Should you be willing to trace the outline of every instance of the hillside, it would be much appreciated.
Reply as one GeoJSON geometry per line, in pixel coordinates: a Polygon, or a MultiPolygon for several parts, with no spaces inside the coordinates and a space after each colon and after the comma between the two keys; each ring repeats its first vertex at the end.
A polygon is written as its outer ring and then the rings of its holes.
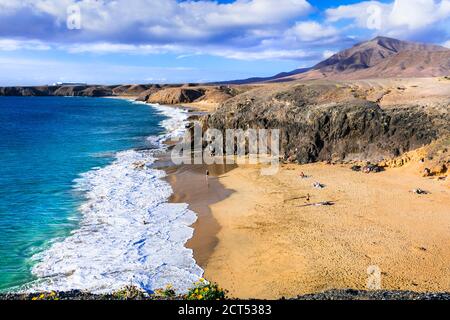
{"type": "Polygon", "coordinates": [[[242,82],[251,83],[286,82],[297,80],[327,79],[336,80],[351,80],[377,78],[388,78],[399,77],[403,78],[422,77],[435,77],[446,76],[450,74],[450,49],[441,46],[403,41],[385,37],[377,37],[369,41],[360,43],[351,48],[342,51],[321,62],[309,69],[300,69],[266,78],[254,78],[227,82],[237,84],[242,82]]]}

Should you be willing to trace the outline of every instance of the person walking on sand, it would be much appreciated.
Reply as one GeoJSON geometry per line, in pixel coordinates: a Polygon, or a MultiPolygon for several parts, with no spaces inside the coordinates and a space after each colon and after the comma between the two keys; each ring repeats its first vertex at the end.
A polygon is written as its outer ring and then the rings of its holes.
{"type": "Polygon", "coordinates": [[[209,177],[210,173],[209,170],[206,170],[205,175],[207,184],[208,182],[209,184],[209,177]]]}

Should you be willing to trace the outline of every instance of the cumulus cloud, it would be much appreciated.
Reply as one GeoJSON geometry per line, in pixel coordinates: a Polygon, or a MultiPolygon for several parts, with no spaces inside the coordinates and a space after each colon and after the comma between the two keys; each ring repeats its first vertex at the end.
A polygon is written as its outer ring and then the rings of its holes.
{"type": "Polygon", "coordinates": [[[382,3],[378,1],[364,1],[356,4],[344,5],[326,10],[327,21],[331,23],[349,19],[353,21],[356,27],[373,30],[380,34],[404,38],[412,38],[420,36],[425,39],[424,35],[429,34],[435,37],[444,37],[449,33],[447,28],[450,18],[450,0],[396,0],[390,3],[382,3]]]}
{"type": "MultiPolygon", "coordinates": [[[[136,52],[149,54],[156,53],[196,54],[200,46],[203,53],[223,56],[223,52],[227,52],[230,58],[237,59],[265,58],[270,59],[289,59],[303,56],[301,50],[292,43],[292,48],[282,47],[270,47],[269,42],[273,40],[273,45],[282,46],[286,36],[284,32],[299,20],[307,16],[313,9],[307,0],[239,0],[229,3],[219,3],[215,1],[139,0],[25,0],[21,1],[7,0],[0,0],[0,38],[9,39],[24,39],[45,42],[52,46],[74,53],[92,52],[97,53],[131,53],[136,52]],[[67,26],[67,19],[78,13],[70,10],[75,4],[79,10],[79,29],[69,30],[67,26]]],[[[303,38],[313,39],[315,30],[303,30],[304,36],[298,35],[299,43],[303,38]]],[[[33,49],[28,45],[27,50],[33,49]]],[[[319,28],[318,32],[325,31],[319,28]]]]}
{"type": "MultiPolygon", "coordinates": [[[[43,38],[59,37],[63,33],[69,41],[75,39],[117,40],[123,42],[141,42],[146,41],[159,42],[203,40],[212,40],[220,35],[226,41],[235,36],[254,29],[268,29],[285,24],[291,20],[307,14],[312,8],[306,0],[238,0],[232,3],[222,4],[212,1],[194,1],[178,2],[174,0],[118,0],[114,1],[98,0],[33,0],[14,1],[8,0],[0,0],[0,17],[4,19],[12,16],[21,19],[44,17],[54,24],[50,30],[41,30],[43,38]],[[65,22],[68,17],[68,9],[72,4],[79,7],[81,15],[81,29],[77,32],[70,33],[66,30],[65,22]],[[16,16],[20,12],[22,17],[16,16]]],[[[19,26],[14,30],[17,36],[29,36],[29,28],[23,28],[19,26]]]]}
{"type": "Polygon", "coordinates": [[[321,39],[327,38],[334,37],[338,35],[338,30],[331,26],[324,26],[314,21],[305,21],[303,22],[297,22],[294,27],[293,27],[287,31],[287,35],[296,37],[300,41],[315,41],[321,39]]]}
{"type": "Polygon", "coordinates": [[[354,4],[338,6],[325,11],[325,21],[315,15],[313,20],[309,15],[315,10],[307,0],[238,0],[228,3],[221,3],[211,0],[189,1],[163,0],[0,0],[0,50],[64,50],[71,53],[97,53],[156,54],[173,53],[179,56],[208,54],[235,59],[292,59],[299,60],[321,58],[326,50],[337,50],[363,39],[361,30],[371,30],[375,33],[407,39],[417,37],[429,39],[427,32],[438,38],[432,39],[441,43],[448,40],[448,20],[450,16],[450,0],[397,0],[387,3],[376,1],[363,1],[354,4]],[[69,30],[66,19],[75,13],[69,9],[75,4],[80,10],[80,29],[69,30]],[[351,39],[348,30],[353,30],[361,38],[351,39]]]}

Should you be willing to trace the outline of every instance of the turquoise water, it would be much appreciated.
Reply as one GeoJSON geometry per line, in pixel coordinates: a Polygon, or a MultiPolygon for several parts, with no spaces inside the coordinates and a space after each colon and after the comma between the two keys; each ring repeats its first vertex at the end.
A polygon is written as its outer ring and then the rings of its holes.
{"type": "Polygon", "coordinates": [[[116,152],[133,148],[149,147],[148,136],[160,134],[164,129],[159,125],[165,117],[149,106],[121,100],[95,98],[25,97],[0,97],[0,290],[22,285],[34,279],[30,271],[33,265],[32,256],[48,247],[56,239],[67,236],[71,231],[77,228],[80,217],[77,208],[83,200],[83,195],[73,189],[74,181],[79,175],[96,167],[102,167],[112,162],[116,152]]]}

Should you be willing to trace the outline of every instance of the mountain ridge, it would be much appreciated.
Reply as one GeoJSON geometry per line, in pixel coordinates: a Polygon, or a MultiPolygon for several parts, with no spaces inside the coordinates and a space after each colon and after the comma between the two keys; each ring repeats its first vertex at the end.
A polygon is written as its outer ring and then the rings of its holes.
{"type": "Polygon", "coordinates": [[[335,80],[353,80],[384,77],[427,77],[446,76],[450,74],[450,49],[437,45],[404,41],[388,37],[378,36],[371,40],[355,44],[353,47],[340,51],[329,58],[309,68],[300,69],[266,78],[251,78],[242,80],[229,81],[225,84],[240,84],[243,80],[247,84],[254,83],[263,83],[286,82],[298,80],[328,79],[335,80]]]}

